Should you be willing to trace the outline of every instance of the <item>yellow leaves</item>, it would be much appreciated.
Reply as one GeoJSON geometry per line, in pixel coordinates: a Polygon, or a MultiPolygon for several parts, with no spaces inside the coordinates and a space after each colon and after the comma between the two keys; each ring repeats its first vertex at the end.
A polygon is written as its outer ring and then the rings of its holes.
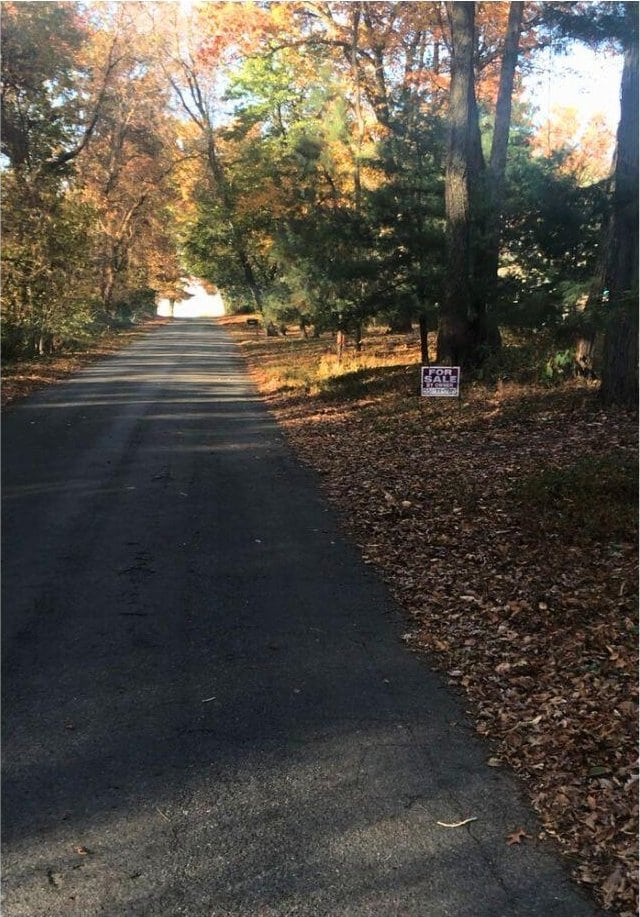
{"type": "Polygon", "coordinates": [[[285,3],[270,3],[270,12],[272,29],[279,31],[290,31],[292,25],[295,12],[299,9],[303,7],[303,4],[296,2],[289,2],[285,3]]]}

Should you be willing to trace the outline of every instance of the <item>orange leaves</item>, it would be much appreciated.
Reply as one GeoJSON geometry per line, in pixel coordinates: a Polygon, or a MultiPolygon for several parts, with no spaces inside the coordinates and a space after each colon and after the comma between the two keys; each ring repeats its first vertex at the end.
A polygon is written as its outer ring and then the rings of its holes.
{"type": "Polygon", "coordinates": [[[201,42],[198,53],[202,61],[213,66],[228,62],[242,55],[248,55],[256,51],[268,36],[277,34],[279,28],[288,21],[282,12],[277,9],[282,4],[270,4],[271,9],[267,9],[261,4],[244,0],[244,2],[230,2],[204,3],[197,10],[198,29],[201,42]]]}
{"type": "Polygon", "coordinates": [[[581,125],[576,108],[569,106],[555,106],[550,112],[546,121],[535,135],[532,142],[532,148],[537,155],[550,156],[555,153],[564,151],[565,155],[558,168],[562,173],[572,175],[580,185],[587,185],[603,179],[610,173],[614,141],[614,137],[603,115],[598,113],[592,116],[586,125],[581,125]]]}

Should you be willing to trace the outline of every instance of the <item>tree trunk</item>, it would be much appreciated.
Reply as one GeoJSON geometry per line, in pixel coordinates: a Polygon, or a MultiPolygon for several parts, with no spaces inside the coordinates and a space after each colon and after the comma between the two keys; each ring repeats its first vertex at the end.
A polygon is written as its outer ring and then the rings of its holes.
{"type": "MultiPolygon", "coordinates": [[[[251,263],[242,243],[236,242],[236,252],[242,266],[245,279],[251,293],[257,312],[263,314],[263,304],[262,295],[254,274],[251,263]]],[[[236,235],[234,230],[234,236],[236,235]]]]}
{"type": "Polygon", "coordinates": [[[352,23],[351,76],[354,86],[354,111],[357,129],[356,142],[356,149],[354,159],[354,198],[356,213],[360,212],[362,194],[361,173],[361,161],[365,132],[365,124],[362,107],[360,77],[357,59],[358,38],[361,9],[357,6],[353,12],[352,23]]]}
{"type": "Polygon", "coordinates": [[[491,323],[489,308],[496,291],[500,234],[500,217],[503,206],[506,159],[511,116],[511,103],[524,4],[520,2],[511,2],[502,63],[489,170],[486,169],[482,150],[474,83],[475,21],[475,3],[450,2],[447,6],[452,35],[452,55],[449,112],[449,139],[445,185],[447,220],[447,272],[444,301],[439,324],[438,357],[440,361],[472,366],[480,364],[488,352],[500,348],[500,336],[497,327],[491,323]]]}
{"type": "Polygon", "coordinates": [[[628,310],[620,309],[612,317],[608,325],[605,341],[603,365],[603,379],[601,389],[601,397],[606,405],[619,405],[634,408],[638,403],[638,321],[628,310]]]}
{"type": "Polygon", "coordinates": [[[496,106],[496,111],[489,166],[489,175],[493,223],[492,241],[495,247],[491,253],[494,258],[495,271],[497,272],[499,244],[499,234],[500,218],[504,201],[504,188],[508,143],[511,121],[512,99],[515,74],[518,58],[524,2],[511,2],[505,44],[501,67],[499,89],[496,106]]]}
{"type": "Polygon", "coordinates": [[[577,374],[588,378],[593,378],[597,370],[596,364],[598,351],[601,349],[598,345],[599,341],[599,335],[595,330],[591,331],[584,330],[576,340],[574,360],[577,374]]]}
{"type": "Polygon", "coordinates": [[[422,314],[419,317],[420,344],[421,350],[421,363],[424,365],[428,365],[430,361],[429,360],[428,332],[428,320],[426,315],[422,314]]]}
{"type": "Polygon", "coordinates": [[[101,294],[101,303],[104,310],[107,314],[111,314],[116,278],[116,270],[113,264],[113,259],[110,255],[110,260],[105,266],[102,273],[101,294]]]}
{"type": "MultiPolygon", "coordinates": [[[[601,398],[607,404],[636,405],[638,397],[638,328],[637,309],[638,287],[638,112],[639,106],[638,83],[638,37],[635,23],[629,22],[629,44],[625,52],[621,89],[621,115],[617,135],[616,160],[611,218],[609,223],[604,278],[604,289],[600,295],[608,301],[611,312],[605,339],[601,398]]],[[[637,8],[631,9],[630,3],[627,7],[627,16],[637,16],[637,8]]]]}
{"type": "Polygon", "coordinates": [[[617,134],[616,161],[614,180],[612,223],[606,278],[610,301],[633,294],[638,288],[638,170],[639,162],[638,145],[639,109],[638,74],[638,46],[636,33],[634,44],[626,50],[621,85],[621,116],[617,134]]]}
{"type": "Polygon", "coordinates": [[[501,218],[504,205],[504,190],[508,143],[511,122],[512,96],[519,48],[524,2],[511,2],[509,9],[509,15],[502,61],[490,158],[484,189],[486,197],[480,205],[484,218],[475,259],[475,290],[478,336],[481,342],[493,349],[500,344],[497,327],[491,328],[489,310],[497,289],[500,242],[501,218]]]}
{"type": "Polygon", "coordinates": [[[475,3],[449,2],[447,6],[452,32],[451,74],[449,108],[449,130],[445,182],[446,228],[446,268],[445,289],[438,330],[438,360],[444,363],[469,365],[473,343],[470,318],[472,305],[470,276],[471,240],[471,209],[470,168],[472,156],[472,125],[477,116],[474,85],[475,3]]]}

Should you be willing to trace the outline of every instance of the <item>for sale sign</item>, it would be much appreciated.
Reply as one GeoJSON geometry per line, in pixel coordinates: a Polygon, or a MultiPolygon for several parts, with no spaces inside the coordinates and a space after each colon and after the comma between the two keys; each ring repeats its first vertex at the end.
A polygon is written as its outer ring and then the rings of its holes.
{"type": "Polygon", "coordinates": [[[423,366],[421,369],[421,395],[428,397],[459,397],[460,392],[459,388],[460,384],[460,367],[436,366],[423,366]]]}

